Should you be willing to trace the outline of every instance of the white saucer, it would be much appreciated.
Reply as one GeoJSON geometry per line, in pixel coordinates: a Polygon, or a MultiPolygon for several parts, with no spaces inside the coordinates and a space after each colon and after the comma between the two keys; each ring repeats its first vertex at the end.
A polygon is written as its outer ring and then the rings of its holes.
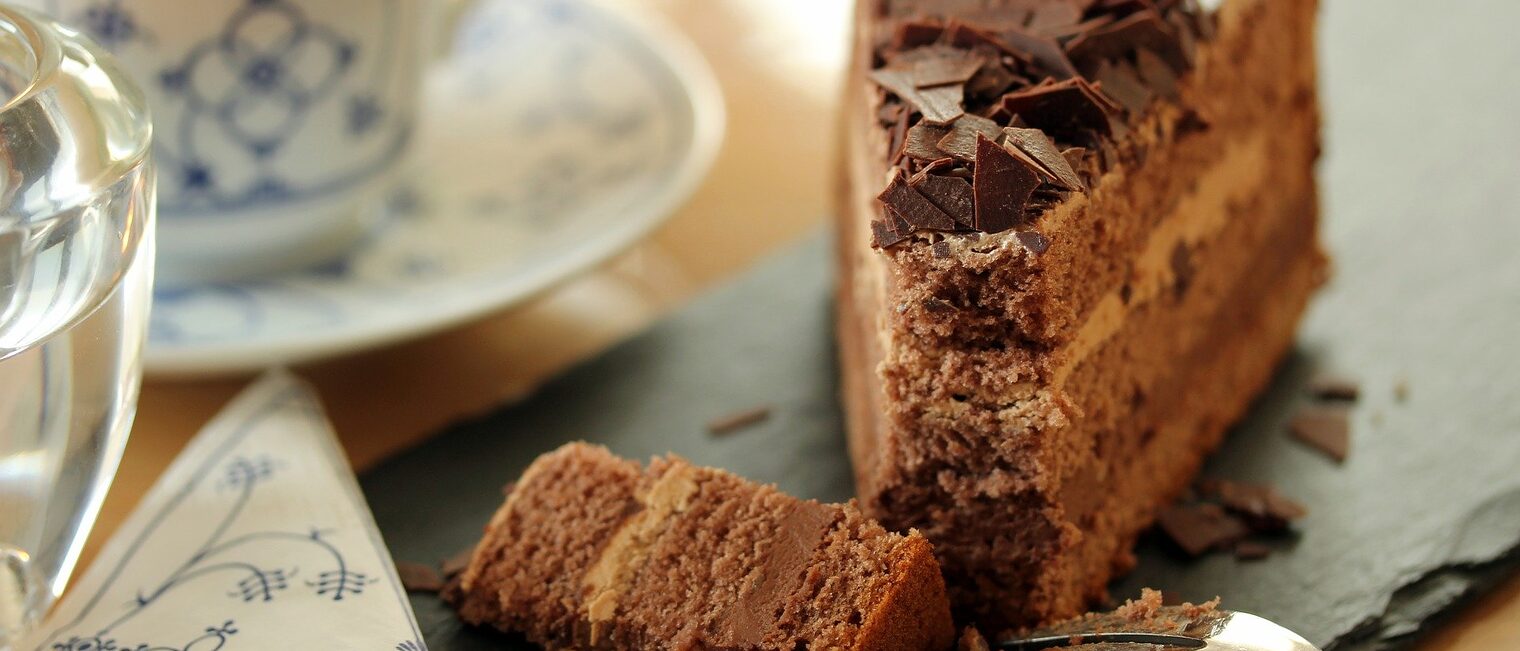
{"type": "Polygon", "coordinates": [[[723,102],[709,69],[685,37],[648,19],[585,0],[485,0],[462,17],[454,47],[430,74],[414,178],[390,201],[384,224],[346,258],[318,269],[270,280],[159,291],[155,298],[145,368],[154,375],[188,375],[245,371],[354,351],[442,329],[524,299],[606,259],[643,237],[690,195],[710,167],[723,133],[723,102]]]}

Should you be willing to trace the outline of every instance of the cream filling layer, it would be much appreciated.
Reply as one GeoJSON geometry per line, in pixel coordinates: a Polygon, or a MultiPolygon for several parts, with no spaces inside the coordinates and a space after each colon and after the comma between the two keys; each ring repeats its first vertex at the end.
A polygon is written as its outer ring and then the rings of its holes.
{"type": "Polygon", "coordinates": [[[1265,184],[1269,164],[1268,132],[1259,130],[1231,146],[1225,155],[1199,179],[1194,191],[1182,198],[1172,212],[1157,225],[1136,257],[1129,282],[1131,299],[1126,303],[1120,287],[1115,288],[1098,301],[1077,333],[1063,349],[1064,362],[1053,371],[1051,384],[1058,387],[1064,384],[1080,362],[1119,332],[1130,312],[1154,299],[1176,283],[1177,277],[1172,262],[1173,253],[1179,246],[1194,247],[1215,237],[1229,225],[1230,205],[1246,201],[1265,184]]]}
{"type": "Polygon", "coordinates": [[[696,468],[685,463],[673,467],[635,498],[641,509],[625,521],[604,548],[597,561],[584,575],[582,584],[587,596],[585,605],[592,645],[600,644],[607,631],[607,624],[615,616],[620,599],[637,572],[647,560],[654,545],[670,519],[686,511],[697,491],[696,468]]]}

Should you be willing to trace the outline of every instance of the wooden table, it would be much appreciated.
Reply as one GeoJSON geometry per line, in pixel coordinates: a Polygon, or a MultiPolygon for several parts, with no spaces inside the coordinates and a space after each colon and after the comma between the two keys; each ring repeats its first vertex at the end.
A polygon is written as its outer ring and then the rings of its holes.
{"type": "MultiPolygon", "coordinates": [[[[759,258],[815,229],[828,215],[833,153],[833,115],[845,47],[848,0],[617,0],[671,19],[697,43],[718,75],[727,101],[729,131],[713,172],[690,202],[648,240],[599,270],[568,283],[531,302],[421,340],[302,367],[297,371],[317,385],[354,467],[361,470],[448,425],[522,396],[551,374],[620,340],[705,288],[747,268],[759,258]]],[[[119,473],[84,556],[90,558],[191,436],[247,382],[247,377],[189,381],[148,381],[144,388],[135,429],[119,473]]],[[[1520,577],[1515,577],[1426,641],[1426,650],[1461,651],[1520,648],[1520,577]]]]}

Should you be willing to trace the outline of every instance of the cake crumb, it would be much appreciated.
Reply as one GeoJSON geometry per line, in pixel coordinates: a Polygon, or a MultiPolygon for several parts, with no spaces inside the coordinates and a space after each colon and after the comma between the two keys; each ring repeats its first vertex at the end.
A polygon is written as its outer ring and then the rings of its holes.
{"type": "Polygon", "coordinates": [[[1128,621],[1137,623],[1146,621],[1155,617],[1163,606],[1163,596],[1160,591],[1149,588],[1143,588],[1139,598],[1128,600],[1115,610],[1115,614],[1128,621]]]}
{"type": "Polygon", "coordinates": [[[990,651],[989,645],[978,629],[974,626],[967,626],[963,631],[957,647],[958,651],[990,651]]]}

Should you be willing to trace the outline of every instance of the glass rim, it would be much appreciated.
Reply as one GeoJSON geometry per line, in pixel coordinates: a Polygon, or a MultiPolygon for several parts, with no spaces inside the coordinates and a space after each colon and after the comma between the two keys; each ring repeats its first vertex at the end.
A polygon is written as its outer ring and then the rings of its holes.
{"type": "Polygon", "coordinates": [[[37,94],[47,79],[58,71],[61,60],[61,48],[56,38],[55,31],[46,27],[36,14],[29,11],[0,4],[0,31],[9,32],[27,46],[27,55],[24,60],[8,61],[22,68],[27,74],[27,83],[0,105],[0,113],[11,110],[37,94]]]}

